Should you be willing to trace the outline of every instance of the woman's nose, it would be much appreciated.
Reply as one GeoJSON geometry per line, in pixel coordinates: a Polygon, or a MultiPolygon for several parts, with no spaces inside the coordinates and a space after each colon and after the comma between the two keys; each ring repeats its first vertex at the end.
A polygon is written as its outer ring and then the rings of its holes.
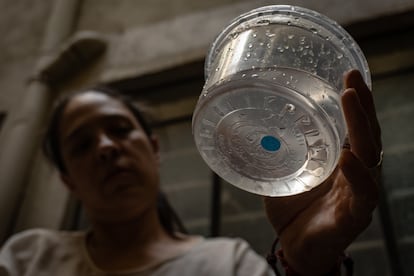
{"type": "Polygon", "coordinates": [[[119,146],[116,142],[107,135],[105,134],[100,134],[98,138],[98,156],[101,161],[108,161],[112,160],[118,156],[120,151],[119,146]]]}

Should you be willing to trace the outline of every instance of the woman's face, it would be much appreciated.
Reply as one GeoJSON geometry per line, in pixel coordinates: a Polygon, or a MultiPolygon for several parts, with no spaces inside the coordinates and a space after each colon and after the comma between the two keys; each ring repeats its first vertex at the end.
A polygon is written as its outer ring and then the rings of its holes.
{"type": "Polygon", "coordinates": [[[91,91],[76,96],[70,100],[63,113],[60,125],[60,147],[66,170],[62,175],[63,180],[76,197],[82,201],[91,219],[107,221],[116,221],[130,219],[140,214],[149,208],[156,208],[156,199],[158,194],[159,170],[158,142],[153,136],[149,138],[131,112],[119,101],[104,94],[91,91]]]}

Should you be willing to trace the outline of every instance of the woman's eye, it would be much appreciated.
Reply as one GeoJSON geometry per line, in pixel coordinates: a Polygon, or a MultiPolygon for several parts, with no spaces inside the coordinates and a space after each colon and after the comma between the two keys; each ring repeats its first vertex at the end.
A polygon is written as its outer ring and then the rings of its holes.
{"type": "Polygon", "coordinates": [[[109,128],[109,132],[113,135],[118,136],[123,136],[129,134],[130,132],[133,128],[131,125],[127,124],[117,124],[119,125],[114,125],[109,128]]]}
{"type": "Polygon", "coordinates": [[[71,153],[74,155],[79,155],[88,151],[92,144],[92,140],[87,138],[85,138],[77,141],[72,145],[71,149],[71,153]]]}

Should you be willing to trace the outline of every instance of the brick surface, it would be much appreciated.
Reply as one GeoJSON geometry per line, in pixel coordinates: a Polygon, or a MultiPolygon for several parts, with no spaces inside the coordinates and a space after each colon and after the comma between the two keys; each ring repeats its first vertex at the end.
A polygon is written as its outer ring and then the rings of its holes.
{"type": "Polygon", "coordinates": [[[186,186],[198,183],[210,183],[211,179],[211,172],[207,166],[196,151],[190,151],[192,152],[185,153],[178,156],[177,154],[175,158],[166,158],[162,160],[161,167],[161,178],[162,186],[168,189],[182,185],[186,186]]]}
{"type": "Polygon", "coordinates": [[[263,211],[263,204],[261,196],[256,195],[245,191],[238,188],[228,183],[223,180],[221,185],[222,189],[222,195],[221,199],[222,207],[222,215],[225,216],[241,214],[246,212],[259,211],[263,211]]]}
{"type": "Polygon", "coordinates": [[[414,194],[409,194],[407,195],[399,196],[394,198],[391,202],[392,209],[392,213],[395,221],[396,233],[399,239],[409,236],[414,236],[414,194]]]}
{"type": "MultiPolygon", "coordinates": [[[[383,78],[375,81],[374,85],[375,89],[374,95],[380,123],[382,127],[383,138],[384,158],[382,174],[386,196],[396,237],[396,243],[400,244],[398,252],[402,259],[401,264],[404,275],[413,275],[414,268],[413,261],[412,244],[403,242],[409,237],[414,235],[414,202],[413,198],[414,184],[413,180],[414,174],[414,159],[413,155],[414,147],[414,142],[412,138],[414,134],[414,125],[412,121],[414,117],[414,94],[411,92],[414,85],[414,73],[413,71],[397,75],[383,78]]],[[[369,259],[363,255],[368,255],[369,252],[361,252],[361,258],[366,258],[364,265],[364,269],[369,269],[369,259]]],[[[383,259],[377,253],[373,253],[373,258],[379,260],[383,259]]],[[[376,267],[374,264],[372,269],[382,266],[382,262],[378,262],[376,267]]],[[[382,274],[359,274],[362,275],[384,275],[382,274]]]]}
{"type": "Polygon", "coordinates": [[[406,241],[402,242],[400,246],[401,250],[401,262],[403,265],[403,275],[409,276],[410,275],[414,275],[414,236],[410,236],[406,241]]]}
{"type": "Polygon", "coordinates": [[[189,221],[204,218],[209,218],[210,214],[210,200],[211,190],[209,186],[202,186],[200,187],[194,187],[179,189],[169,192],[167,192],[168,197],[180,216],[184,221],[189,221]]]}
{"type": "Polygon", "coordinates": [[[413,96],[411,85],[409,85],[413,83],[414,72],[409,72],[394,76],[381,78],[379,79],[377,78],[373,80],[373,90],[375,101],[376,106],[380,117],[383,116],[386,111],[396,111],[402,106],[406,104],[413,103],[414,99],[414,94],[413,96]]]}
{"type": "Polygon", "coordinates": [[[388,110],[384,111],[380,117],[380,121],[382,128],[382,135],[384,146],[384,152],[386,153],[390,151],[394,152],[399,149],[404,151],[404,145],[411,145],[412,146],[414,134],[414,126],[413,122],[414,114],[414,98],[410,104],[410,102],[406,103],[400,105],[401,108],[396,108],[392,111],[388,110]]]}
{"type": "Polygon", "coordinates": [[[161,146],[162,151],[168,152],[172,151],[176,151],[180,149],[189,149],[187,148],[195,149],[195,145],[192,134],[191,129],[191,121],[186,121],[182,123],[178,123],[164,127],[160,134],[161,146]]]}
{"type": "Polygon", "coordinates": [[[383,178],[383,182],[387,191],[391,193],[394,191],[400,191],[406,189],[410,189],[414,188],[413,186],[414,174],[414,165],[413,150],[406,150],[408,151],[403,151],[393,154],[387,154],[384,159],[382,172],[383,178]]]}
{"type": "Polygon", "coordinates": [[[354,276],[369,276],[373,275],[378,276],[391,276],[390,269],[386,252],[381,243],[367,243],[366,246],[362,246],[357,249],[353,250],[349,250],[348,252],[354,262],[354,276]]]}
{"type": "Polygon", "coordinates": [[[251,246],[255,251],[264,256],[268,253],[274,240],[276,235],[264,215],[254,214],[252,216],[248,216],[242,217],[240,219],[228,217],[223,217],[222,222],[221,235],[224,236],[235,237],[239,237],[245,239],[251,246]]]}

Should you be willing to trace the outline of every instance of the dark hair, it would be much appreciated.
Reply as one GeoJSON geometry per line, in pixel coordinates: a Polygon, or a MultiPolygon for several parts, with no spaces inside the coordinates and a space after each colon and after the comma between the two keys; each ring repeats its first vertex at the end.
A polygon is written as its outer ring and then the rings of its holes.
{"type": "MultiPolygon", "coordinates": [[[[66,107],[71,100],[78,95],[92,91],[106,95],[121,102],[134,116],[141,126],[149,138],[152,134],[152,130],[148,121],[148,115],[142,113],[141,108],[130,98],[111,88],[104,86],[96,86],[66,95],[57,101],[51,114],[50,121],[44,136],[42,148],[45,156],[59,171],[66,172],[66,168],[62,157],[59,140],[59,127],[63,113],[66,107]]],[[[168,201],[164,193],[160,191],[157,200],[157,208],[158,214],[161,224],[168,234],[174,238],[178,238],[175,232],[187,233],[186,230],[178,216],[168,201]]]]}

